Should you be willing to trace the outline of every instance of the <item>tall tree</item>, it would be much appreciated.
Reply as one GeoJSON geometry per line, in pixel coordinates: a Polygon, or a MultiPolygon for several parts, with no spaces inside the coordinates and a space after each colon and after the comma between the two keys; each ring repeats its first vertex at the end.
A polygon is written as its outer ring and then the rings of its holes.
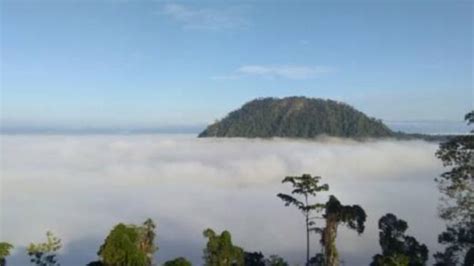
{"type": "Polygon", "coordinates": [[[296,176],[291,176],[285,177],[282,181],[282,183],[291,183],[293,187],[291,195],[280,193],[277,196],[285,202],[285,206],[295,205],[303,214],[305,219],[306,245],[306,263],[308,266],[310,259],[310,231],[317,231],[318,228],[314,227],[315,224],[311,217],[312,213],[316,213],[323,210],[325,206],[324,204],[310,202],[310,197],[316,197],[317,192],[326,191],[330,188],[327,184],[319,185],[321,177],[317,176],[312,177],[310,174],[304,174],[300,177],[296,176]]]}
{"type": "Polygon", "coordinates": [[[244,266],[244,252],[242,248],[233,245],[231,235],[228,231],[224,231],[219,235],[215,233],[212,229],[207,229],[202,233],[208,240],[206,247],[204,250],[204,260],[206,266],[244,266]]]}
{"type": "Polygon", "coordinates": [[[364,210],[358,205],[342,205],[335,196],[331,195],[325,206],[325,210],[324,217],[326,222],[326,226],[323,230],[322,238],[321,240],[324,246],[324,257],[326,266],[339,266],[339,255],[336,246],[336,239],[338,226],[342,223],[351,229],[356,230],[358,234],[361,234],[365,228],[364,224],[367,216],[364,210]]]}
{"type": "Polygon", "coordinates": [[[155,240],[156,234],[155,232],[156,226],[154,222],[151,218],[148,218],[139,229],[140,233],[140,249],[144,252],[146,253],[148,260],[147,265],[152,265],[153,259],[153,255],[158,249],[154,242],[155,240]]]}
{"type": "Polygon", "coordinates": [[[60,239],[54,236],[52,232],[48,231],[46,234],[47,238],[46,242],[37,244],[31,243],[27,248],[27,252],[30,257],[30,262],[40,266],[57,266],[61,265],[57,261],[57,256],[56,252],[62,247],[60,239]]]}
{"type": "Polygon", "coordinates": [[[5,266],[6,264],[6,257],[10,255],[10,250],[13,249],[13,245],[10,244],[6,242],[0,242],[0,266],[5,266]]]}
{"type": "Polygon", "coordinates": [[[140,235],[136,227],[120,223],[114,227],[105,240],[98,253],[101,260],[104,265],[109,266],[121,265],[138,266],[147,265],[148,261],[147,254],[139,248],[140,240],[140,235]]]}
{"type": "Polygon", "coordinates": [[[397,218],[394,214],[388,213],[379,219],[378,226],[380,230],[379,235],[379,242],[382,249],[382,254],[376,254],[373,258],[372,266],[398,265],[415,266],[420,266],[425,265],[428,258],[428,248],[423,244],[421,244],[413,237],[405,235],[405,232],[408,228],[408,224],[404,221],[397,218]]]}
{"type": "Polygon", "coordinates": [[[120,224],[116,225],[109,234],[100,248],[98,254],[100,258],[100,261],[91,262],[89,265],[102,265],[111,266],[120,265],[135,266],[152,265],[153,254],[158,248],[154,243],[156,235],[155,230],[156,226],[152,219],[147,219],[141,226],[120,224]]]}
{"type": "MultiPolygon", "coordinates": [[[[472,254],[474,254],[474,134],[469,134],[450,138],[447,142],[441,144],[436,154],[438,158],[442,160],[445,167],[449,167],[449,171],[442,174],[440,178],[436,179],[439,189],[443,196],[440,204],[439,213],[440,217],[446,221],[447,229],[439,235],[439,242],[447,246],[444,252],[440,252],[435,255],[437,265],[455,265],[463,263],[467,265],[474,265],[474,259],[472,254]]],[[[474,124],[474,111],[472,111],[465,116],[465,119],[469,125],[474,124]]]]}

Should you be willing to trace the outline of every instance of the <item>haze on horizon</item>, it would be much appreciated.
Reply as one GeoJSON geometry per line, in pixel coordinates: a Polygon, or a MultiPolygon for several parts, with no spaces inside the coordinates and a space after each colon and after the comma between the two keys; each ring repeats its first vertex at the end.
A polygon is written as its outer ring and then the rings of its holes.
{"type": "Polygon", "coordinates": [[[346,102],[369,115],[387,121],[461,121],[464,114],[473,108],[473,1],[333,1],[297,2],[283,1],[272,3],[265,1],[228,2],[208,1],[204,2],[135,0],[127,1],[64,1],[6,0],[1,2],[1,107],[0,122],[3,127],[82,127],[155,127],[204,125],[223,116],[249,100],[259,97],[281,97],[293,95],[328,98],[346,102]]]}

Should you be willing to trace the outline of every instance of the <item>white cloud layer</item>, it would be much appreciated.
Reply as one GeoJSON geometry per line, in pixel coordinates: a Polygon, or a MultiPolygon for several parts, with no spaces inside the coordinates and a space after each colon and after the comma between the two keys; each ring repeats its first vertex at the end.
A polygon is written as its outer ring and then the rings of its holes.
{"type": "Polygon", "coordinates": [[[280,78],[298,80],[310,79],[317,78],[330,73],[334,73],[335,69],[330,67],[324,66],[315,66],[293,65],[244,65],[235,70],[233,74],[229,75],[219,76],[212,77],[217,80],[222,79],[236,79],[249,76],[265,78],[280,78]]]}
{"type": "Polygon", "coordinates": [[[268,77],[279,77],[291,79],[305,79],[314,78],[319,76],[333,71],[333,69],[328,67],[316,66],[274,66],[252,65],[246,65],[248,66],[243,66],[238,69],[236,73],[240,73],[248,75],[252,75],[268,77]]]}
{"type": "MultiPolygon", "coordinates": [[[[436,145],[420,141],[381,141],[359,142],[336,139],[322,139],[315,141],[221,139],[198,139],[193,136],[149,135],[120,136],[116,135],[82,136],[11,135],[2,137],[0,239],[13,242],[18,247],[44,238],[44,232],[49,229],[57,233],[65,243],[63,265],[83,265],[95,258],[95,253],[109,230],[118,222],[138,223],[150,216],[158,222],[158,243],[160,247],[157,257],[160,262],[175,256],[185,256],[199,264],[204,241],[201,231],[209,226],[217,230],[230,229],[237,243],[248,250],[260,250],[267,254],[279,253],[292,262],[301,264],[304,256],[304,233],[301,229],[302,216],[291,208],[286,208],[274,195],[289,188],[279,182],[285,176],[306,173],[323,176],[323,181],[329,183],[331,190],[343,203],[360,204],[366,209],[369,217],[367,231],[362,236],[343,230],[338,234],[341,253],[344,259],[352,265],[367,265],[372,255],[379,251],[376,224],[379,217],[387,212],[393,212],[408,221],[411,233],[431,248],[436,248],[436,234],[442,230],[442,223],[435,218],[438,194],[433,180],[442,170],[441,165],[434,156],[436,145]],[[430,226],[426,226],[426,220],[430,220],[430,226]]],[[[20,265],[25,256],[18,249],[12,259],[20,265]]],[[[313,246],[318,247],[315,239],[313,246]]]]}
{"type": "Polygon", "coordinates": [[[163,9],[163,13],[175,21],[183,25],[183,28],[187,29],[208,30],[223,30],[241,28],[248,26],[249,22],[242,15],[240,9],[236,8],[219,9],[211,8],[196,8],[188,5],[176,4],[166,4],[163,9]]]}

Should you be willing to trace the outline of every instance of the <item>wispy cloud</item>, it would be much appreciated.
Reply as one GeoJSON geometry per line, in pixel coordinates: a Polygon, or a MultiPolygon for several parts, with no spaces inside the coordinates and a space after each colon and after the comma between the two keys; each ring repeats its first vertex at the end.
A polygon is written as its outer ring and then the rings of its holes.
{"type": "Polygon", "coordinates": [[[330,67],[326,66],[315,66],[293,65],[244,65],[235,70],[232,74],[228,75],[220,76],[215,76],[211,78],[218,80],[221,79],[235,79],[247,76],[252,76],[268,78],[282,78],[299,80],[316,78],[321,76],[327,74],[334,72],[335,68],[330,67]]]}
{"type": "Polygon", "coordinates": [[[249,21],[243,16],[241,8],[225,8],[220,9],[212,8],[198,8],[186,5],[176,4],[166,4],[163,9],[163,13],[175,21],[182,24],[183,28],[189,29],[208,30],[221,30],[243,28],[249,25],[249,21]]]}

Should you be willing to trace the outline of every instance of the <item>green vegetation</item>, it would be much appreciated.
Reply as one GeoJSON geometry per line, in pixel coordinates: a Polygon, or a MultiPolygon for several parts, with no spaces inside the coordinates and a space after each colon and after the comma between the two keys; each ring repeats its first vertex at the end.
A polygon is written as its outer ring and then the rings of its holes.
{"type": "MultiPolygon", "coordinates": [[[[446,221],[447,227],[446,231],[439,235],[439,243],[446,245],[445,251],[435,254],[437,265],[456,265],[462,263],[466,265],[474,265],[474,135],[456,136],[441,144],[436,154],[443,162],[443,163],[450,170],[442,174],[440,178],[436,180],[441,194],[443,195],[439,210],[440,217],[446,221]]],[[[472,111],[464,117],[468,124],[474,124],[474,111],[472,111]]]]}
{"type": "Polygon", "coordinates": [[[247,103],[238,110],[232,112],[223,119],[211,125],[198,136],[201,137],[246,137],[253,138],[258,137],[262,138],[275,137],[304,138],[313,138],[319,135],[325,135],[348,138],[391,137],[396,135],[391,130],[380,121],[369,117],[349,105],[331,100],[315,99],[303,97],[290,97],[282,99],[270,98],[257,99],[247,103]]]}
{"type": "Polygon", "coordinates": [[[279,193],[277,196],[285,202],[285,206],[295,205],[300,210],[301,210],[305,218],[306,246],[306,263],[309,264],[310,256],[310,231],[318,231],[318,228],[314,227],[314,221],[310,215],[314,212],[318,212],[324,209],[325,205],[323,204],[315,203],[311,204],[309,201],[309,197],[316,197],[317,192],[326,191],[330,188],[327,184],[322,185],[318,185],[321,177],[317,176],[313,177],[308,174],[304,174],[300,177],[296,177],[288,176],[283,179],[282,183],[291,183],[293,187],[291,194],[299,196],[303,198],[299,199],[287,194],[279,193]]]}
{"type": "Polygon", "coordinates": [[[207,229],[202,233],[208,240],[206,247],[204,250],[204,256],[203,256],[206,266],[240,266],[244,265],[244,252],[242,248],[233,245],[231,235],[228,231],[224,231],[219,235],[215,233],[212,229],[207,229]]]}
{"type": "Polygon", "coordinates": [[[154,223],[151,219],[147,219],[142,226],[119,224],[114,227],[105,240],[98,253],[101,261],[88,264],[91,265],[102,265],[111,266],[120,265],[135,266],[152,265],[153,254],[158,248],[154,245],[155,233],[154,231],[156,227],[154,223]]]}
{"type": "Polygon", "coordinates": [[[168,261],[163,264],[163,266],[190,266],[192,265],[189,261],[182,257],[181,257],[168,261]]]}
{"type": "Polygon", "coordinates": [[[6,257],[10,255],[10,250],[13,249],[13,245],[10,244],[6,242],[0,242],[0,266],[6,265],[6,257]]]}
{"type": "Polygon", "coordinates": [[[244,265],[247,266],[288,266],[288,263],[282,258],[277,255],[270,255],[269,258],[265,258],[264,255],[260,252],[245,252],[244,265]]]}
{"type": "Polygon", "coordinates": [[[288,266],[289,264],[282,258],[277,255],[272,255],[267,259],[265,260],[266,264],[266,266],[288,266]]]}
{"type": "Polygon", "coordinates": [[[417,240],[413,237],[405,235],[405,231],[409,228],[406,222],[398,218],[393,214],[389,213],[380,218],[378,225],[380,230],[379,237],[379,242],[382,249],[382,254],[378,254],[374,256],[371,266],[399,265],[416,266],[420,266],[425,265],[428,258],[428,248],[423,244],[419,244],[417,240]]]}
{"type": "Polygon", "coordinates": [[[355,230],[360,234],[364,231],[364,226],[367,216],[364,210],[358,205],[342,205],[336,197],[331,195],[325,204],[309,202],[309,197],[317,197],[317,192],[328,191],[329,187],[327,184],[319,185],[321,177],[304,174],[300,177],[287,177],[283,179],[282,183],[291,183],[293,187],[292,194],[302,196],[301,200],[290,195],[280,193],[277,196],[284,201],[286,206],[293,205],[303,212],[305,218],[306,234],[306,265],[318,265],[335,266],[339,265],[339,255],[336,246],[337,229],[340,224],[346,224],[348,228],[355,230]],[[324,254],[319,253],[314,257],[310,259],[309,233],[313,231],[321,234],[321,242],[323,246],[324,254]],[[325,228],[316,227],[314,219],[325,219],[325,228]],[[326,210],[322,217],[314,216],[310,216],[314,212],[316,213],[323,210],[326,210]]]}
{"type": "Polygon", "coordinates": [[[61,240],[53,235],[53,233],[48,231],[46,234],[47,238],[47,242],[36,244],[32,243],[28,246],[27,251],[30,257],[30,261],[35,264],[41,266],[57,266],[61,265],[57,261],[57,256],[56,252],[62,247],[61,240]]]}
{"type": "Polygon", "coordinates": [[[321,241],[324,247],[324,257],[325,265],[330,266],[335,266],[339,265],[339,254],[336,247],[336,241],[337,231],[339,224],[345,224],[349,228],[357,231],[358,235],[364,232],[364,226],[367,216],[364,210],[360,206],[356,205],[348,206],[350,205],[342,205],[335,196],[331,195],[325,207],[325,212],[324,216],[326,223],[325,229],[323,229],[321,241]]]}

